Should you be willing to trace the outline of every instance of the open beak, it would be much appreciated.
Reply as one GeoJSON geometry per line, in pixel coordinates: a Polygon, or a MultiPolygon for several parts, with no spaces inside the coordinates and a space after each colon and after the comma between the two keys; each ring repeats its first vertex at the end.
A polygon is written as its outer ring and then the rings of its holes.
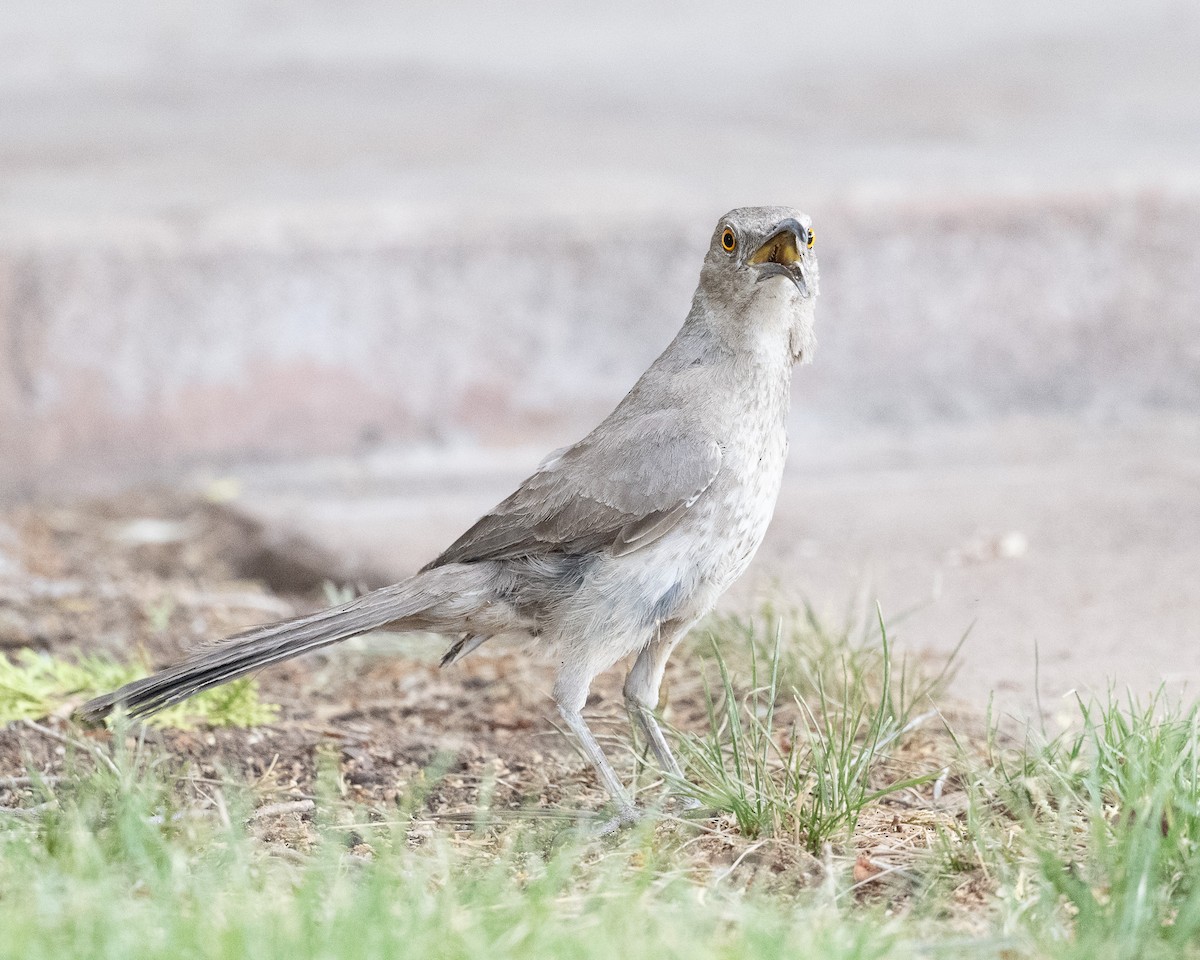
{"type": "Polygon", "coordinates": [[[810,288],[808,266],[805,259],[807,232],[797,220],[789,218],[780,222],[772,233],[755,252],[748,257],[747,262],[758,267],[760,272],[759,281],[775,276],[784,276],[795,284],[802,297],[808,297],[810,288]]]}

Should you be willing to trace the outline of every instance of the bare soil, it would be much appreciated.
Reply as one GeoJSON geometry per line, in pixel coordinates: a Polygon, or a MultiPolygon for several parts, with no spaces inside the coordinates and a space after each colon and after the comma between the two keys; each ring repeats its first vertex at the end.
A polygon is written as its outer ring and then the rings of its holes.
{"type": "MultiPolygon", "coordinates": [[[[410,829],[473,830],[484,806],[490,822],[544,821],[567,828],[606,802],[591,770],[552,723],[549,669],[521,651],[485,650],[446,671],[436,665],[445,642],[433,637],[402,640],[378,635],[273,668],[260,674],[261,696],[281,706],[278,722],[252,729],[147,730],[142,734],[168,758],[185,807],[224,815],[226,788],[249,789],[261,813],[251,821],[264,840],[303,851],[313,840],[313,802],[334,791],[345,821],[411,822],[410,829]]],[[[322,605],[326,601],[314,584],[339,575],[335,564],[310,545],[293,542],[281,551],[260,526],[228,508],[176,495],[142,494],[72,505],[25,506],[0,518],[6,575],[0,576],[0,653],[27,647],[69,657],[100,653],[125,660],[137,654],[155,666],[166,665],[195,647],[248,626],[322,605]]],[[[852,848],[835,855],[854,859],[856,880],[897,882],[889,867],[918,859],[962,814],[963,798],[950,775],[933,798],[930,786],[902,792],[867,810],[852,848]]],[[[29,773],[69,782],[71,763],[92,763],[87,746],[111,742],[109,730],[85,730],[69,720],[74,698],[34,726],[14,722],[0,730],[0,806],[14,808],[36,803],[29,773]]],[[[677,831],[697,870],[716,870],[740,857],[782,884],[805,884],[822,874],[822,864],[794,841],[755,842],[739,836],[730,816],[717,816],[684,824],[667,817],[661,829],[677,831]]],[[[654,804],[663,794],[656,772],[631,749],[617,669],[598,679],[587,712],[623,777],[654,804]]],[[[700,673],[694,658],[680,657],[668,669],[668,719],[679,728],[699,730],[708,725],[700,673]]],[[[949,745],[935,733],[908,744],[878,772],[884,780],[938,767],[949,745]]],[[[347,841],[352,847],[360,838],[348,828],[347,841]]]]}

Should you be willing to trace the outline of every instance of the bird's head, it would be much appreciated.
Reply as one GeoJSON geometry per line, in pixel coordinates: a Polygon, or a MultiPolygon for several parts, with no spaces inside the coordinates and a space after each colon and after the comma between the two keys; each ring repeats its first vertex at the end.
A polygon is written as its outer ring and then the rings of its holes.
{"type": "Polygon", "coordinates": [[[806,359],[812,344],[812,306],[818,291],[818,269],[811,218],[788,206],[736,208],[718,220],[701,272],[698,295],[710,310],[728,318],[731,323],[781,323],[786,327],[794,360],[806,359]]]}

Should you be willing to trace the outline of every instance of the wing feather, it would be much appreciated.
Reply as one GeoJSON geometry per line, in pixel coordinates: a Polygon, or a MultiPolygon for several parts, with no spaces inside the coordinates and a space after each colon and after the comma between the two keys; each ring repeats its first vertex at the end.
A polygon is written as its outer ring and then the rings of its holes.
{"type": "Polygon", "coordinates": [[[611,547],[617,555],[646,547],[675,526],[713,481],[721,468],[721,444],[701,430],[691,428],[678,411],[661,410],[620,421],[608,421],[585,439],[551,457],[509,497],[483,517],[425,569],[448,563],[462,563],[552,553],[576,553],[611,547]]]}

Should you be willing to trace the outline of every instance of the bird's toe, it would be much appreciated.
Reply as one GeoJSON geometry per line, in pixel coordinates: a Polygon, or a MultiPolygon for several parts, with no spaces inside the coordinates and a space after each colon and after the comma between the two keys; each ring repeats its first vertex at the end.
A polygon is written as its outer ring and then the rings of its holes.
{"type": "Polygon", "coordinates": [[[593,831],[595,836],[607,836],[615,833],[622,829],[629,827],[643,820],[649,815],[647,811],[632,805],[622,805],[612,817],[604,821],[593,831]]]}

